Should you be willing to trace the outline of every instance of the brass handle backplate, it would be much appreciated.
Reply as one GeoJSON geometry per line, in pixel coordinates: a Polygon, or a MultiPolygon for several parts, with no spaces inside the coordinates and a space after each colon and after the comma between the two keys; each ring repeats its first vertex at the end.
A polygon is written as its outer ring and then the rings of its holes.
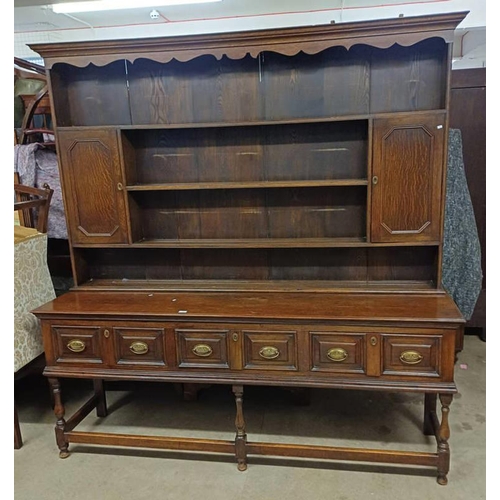
{"type": "Polygon", "coordinates": [[[149,348],[147,344],[143,342],[135,341],[137,342],[133,342],[130,346],[130,350],[135,354],[138,355],[142,355],[146,354],[149,350],[149,348]]]}
{"type": "Polygon", "coordinates": [[[373,336],[370,339],[370,344],[373,346],[377,345],[377,337],[373,336]]]}
{"type": "Polygon", "coordinates": [[[423,359],[423,357],[420,353],[416,351],[409,350],[407,351],[403,351],[400,356],[400,359],[403,363],[412,365],[420,363],[423,359]]]}
{"type": "Polygon", "coordinates": [[[104,336],[105,338],[109,338],[110,334],[110,331],[107,329],[105,329],[104,332],[104,336]]]}
{"type": "Polygon", "coordinates": [[[373,176],[372,181],[372,182],[374,185],[378,184],[379,179],[378,176],[373,176]]]}
{"type": "Polygon", "coordinates": [[[73,352],[78,353],[84,351],[86,347],[86,345],[83,341],[75,339],[73,340],[72,340],[67,344],[67,348],[73,352]]]}
{"type": "Polygon", "coordinates": [[[117,185],[117,189],[120,191],[124,190],[123,189],[123,184],[120,182],[118,182],[117,185]]]}
{"type": "Polygon", "coordinates": [[[279,349],[273,346],[265,346],[260,349],[259,354],[262,358],[269,360],[278,358],[280,354],[280,353],[279,349]]]}
{"type": "Polygon", "coordinates": [[[213,350],[209,345],[203,344],[197,344],[192,350],[193,354],[194,354],[199,357],[206,357],[210,356],[213,352],[213,350]]]}
{"type": "Polygon", "coordinates": [[[341,362],[347,359],[348,355],[347,351],[345,349],[341,348],[330,348],[327,353],[327,357],[332,361],[337,362],[341,362]]]}
{"type": "Polygon", "coordinates": [[[232,334],[232,340],[236,342],[237,342],[239,337],[238,335],[239,334],[235,332],[235,333],[232,334]]]}

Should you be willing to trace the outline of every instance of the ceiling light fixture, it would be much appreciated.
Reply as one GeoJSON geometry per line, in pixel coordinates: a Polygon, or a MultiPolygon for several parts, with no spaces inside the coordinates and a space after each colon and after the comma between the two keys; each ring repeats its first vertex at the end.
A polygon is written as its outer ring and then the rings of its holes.
{"type": "Polygon", "coordinates": [[[56,13],[66,13],[89,12],[124,9],[144,8],[168,6],[207,3],[218,2],[223,0],[146,0],[139,2],[136,0],[96,0],[90,1],[53,4],[51,9],[56,13]]]}

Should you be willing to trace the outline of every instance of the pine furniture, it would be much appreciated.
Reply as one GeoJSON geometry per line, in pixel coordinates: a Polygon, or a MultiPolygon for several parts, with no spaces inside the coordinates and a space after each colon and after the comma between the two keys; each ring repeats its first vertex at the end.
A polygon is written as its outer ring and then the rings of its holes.
{"type": "Polygon", "coordinates": [[[455,352],[460,349],[463,317],[440,285],[450,69],[454,29],[467,13],[457,13],[320,26],[195,36],[32,45],[47,64],[76,288],[34,311],[42,322],[48,377],[55,395],[56,437],[62,459],[68,456],[69,443],[147,447],[235,454],[239,471],[247,468],[247,456],[255,454],[410,464],[437,467],[438,483],[446,484],[450,461],[448,411],[456,388],[453,377],[455,352]],[[430,453],[258,443],[247,440],[243,411],[243,387],[247,384],[420,392],[425,396],[424,433],[436,435],[437,452],[430,453]],[[172,438],[74,431],[75,426],[96,407],[98,416],[106,416],[105,380],[135,380],[232,385],[236,401],[236,436],[234,441],[172,438]],[[66,377],[94,379],[95,395],[74,415],[65,421],[59,379],[66,377]],[[435,406],[439,396],[442,419],[435,406]]]}

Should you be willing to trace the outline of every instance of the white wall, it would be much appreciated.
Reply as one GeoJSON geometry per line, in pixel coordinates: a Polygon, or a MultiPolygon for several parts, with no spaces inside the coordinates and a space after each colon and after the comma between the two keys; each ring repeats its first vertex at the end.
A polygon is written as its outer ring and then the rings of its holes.
{"type": "MultiPolygon", "coordinates": [[[[402,13],[405,17],[419,15],[461,11],[471,11],[457,30],[457,45],[471,53],[469,58],[464,51],[455,52],[455,65],[464,67],[475,66],[485,66],[486,52],[485,48],[486,0],[423,0],[417,3],[408,3],[403,0],[397,5],[383,5],[384,1],[380,0],[378,7],[361,8],[359,1],[349,5],[349,0],[343,1],[344,9],[309,11],[315,5],[305,2],[299,2],[305,11],[283,14],[272,14],[274,5],[277,11],[282,10],[284,2],[270,0],[266,4],[266,11],[263,15],[247,14],[243,8],[237,14],[224,18],[189,20],[183,19],[154,23],[131,23],[125,12],[121,14],[102,13],[90,15],[72,15],[81,21],[58,15],[40,7],[23,7],[14,9],[16,32],[14,38],[14,52],[17,57],[37,57],[26,45],[28,43],[147,37],[152,36],[167,36],[202,33],[210,33],[306,25],[325,24],[332,22],[344,22],[398,17],[402,13]],[[462,36],[468,31],[476,32],[472,37],[469,33],[463,40],[466,44],[462,44],[462,36]],[[121,20],[125,21],[119,26],[109,26],[121,20]],[[28,26],[39,25],[36,30],[30,30],[28,26]]],[[[190,19],[196,18],[199,9],[192,5],[190,19]]],[[[226,5],[229,10],[231,0],[225,0],[220,6],[226,5]]],[[[340,2],[331,2],[332,6],[340,2]]],[[[244,5],[240,0],[239,6],[244,5]]]]}

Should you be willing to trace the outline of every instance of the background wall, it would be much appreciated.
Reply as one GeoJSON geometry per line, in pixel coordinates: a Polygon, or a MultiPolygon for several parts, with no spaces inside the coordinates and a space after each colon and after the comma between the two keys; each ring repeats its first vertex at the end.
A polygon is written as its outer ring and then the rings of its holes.
{"type": "MultiPolygon", "coordinates": [[[[14,55],[23,58],[36,58],[37,54],[33,53],[26,44],[32,43],[144,37],[207,33],[319,24],[389,18],[459,11],[471,11],[457,31],[454,58],[454,68],[486,67],[486,0],[307,0],[223,0],[217,3],[182,6],[156,7],[160,15],[157,19],[150,19],[151,8],[143,8],[91,13],[57,14],[46,4],[47,0],[14,0],[14,55]]],[[[55,4],[64,0],[54,0],[55,4]]]]}

